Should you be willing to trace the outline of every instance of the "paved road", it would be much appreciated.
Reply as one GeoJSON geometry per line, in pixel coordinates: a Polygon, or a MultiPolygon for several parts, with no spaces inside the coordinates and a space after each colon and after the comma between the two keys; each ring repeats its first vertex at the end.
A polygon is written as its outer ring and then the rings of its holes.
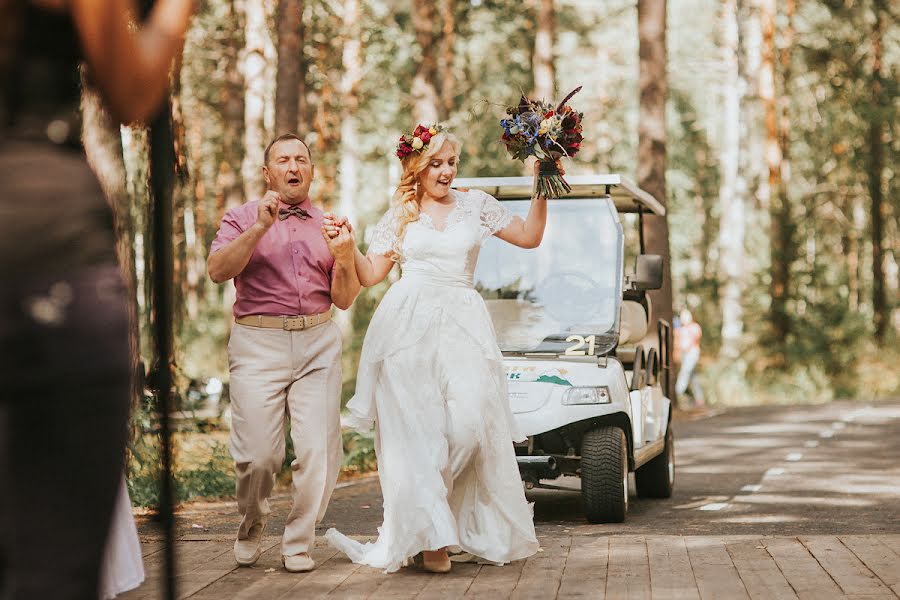
{"type": "MultiPolygon", "coordinates": [[[[828,535],[900,533],[900,401],[859,403],[837,402],[825,405],[734,409],[698,419],[676,422],[676,489],[670,500],[646,500],[632,496],[631,511],[625,524],[589,525],[583,520],[577,478],[557,482],[572,487],[573,491],[534,490],[527,495],[535,504],[535,520],[539,535],[757,535],[828,535]]],[[[375,535],[383,513],[377,478],[338,489],[318,533],[333,525],[350,535],[375,535]]],[[[181,533],[232,534],[238,522],[233,503],[197,505],[181,512],[181,533]]],[[[275,499],[268,533],[274,534],[282,529],[289,501],[285,494],[275,499]]],[[[153,533],[148,524],[142,524],[142,533],[153,533]]]]}
{"type": "MultiPolygon", "coordinates": [[[[644,500],[633,495],[627,522],[613,525],[589,525],[583,520],[578,478],[566,478],[553,483],[574,488],[572,492],[533,490],[527,495],[535,504],[535,520],[539,533],[546,535],[569,529],[573,533],[715,535],[747,534],[766,535],[900,533],[900,402],[863,404],[837,403],[826,405],[735,409],[709,418],[676,423],[676,489],[671,500],[644,500]]],[[[377,481],[345,489],[338,494],[322,526],[335,526],[357,535],[374,535],[381,518],[381,499],[377,481]]]]}
{"type": "MultiPolygon", "coordinates": [[[[634,499],[627,523],[614,525],[589,525],[582,519],[577,480],[567,481],[574,491],[533,491],[528,496],[536,503],[535,519],[542,550],[533,556],[500,568],[459,562],[448,575],[428,574],[412,567],[391,575],[353,564],[318,537],[312,553],[319,567],[309,575],[285,573],[280,564],[280,533],[289,502],[287,495],[277,497],[261,560],[253,568],[237,568],[231,549],[237,517],[233,502],[193,505],[179,512],[178,579],[179,598],[203,599],[316,598],[440,599],[470,597],[526,599],[571,598],[710,599],[793,598],[807,600],[853,598],[900,598],[900,401],[867,404],[838,403],[820,406],[749,408],[676,423],[677,482],[674,497],[666,501],[634,499]]],[[[381,502],[377,479],[337,489],[322,528],[334,525],[353,536],[373,536],[381,519],[381,502]]],[[[123,600],[159,599],[163,545],[144,522],[144,559],[149,578],[140,588],[123,596],[123,600]]]]}

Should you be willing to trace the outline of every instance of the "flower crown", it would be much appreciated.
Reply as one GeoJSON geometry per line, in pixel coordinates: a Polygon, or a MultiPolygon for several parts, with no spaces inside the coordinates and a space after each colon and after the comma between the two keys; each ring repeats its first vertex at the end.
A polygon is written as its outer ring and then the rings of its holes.
{"type": "Polygon", "coordinates": [[[428,148],[431,138],[439,133],[444,132],[446,128],[440,124],[425,125],[419,124],[412,133],[401,136],[396,150],[396,154],[401,160],[413,152],[423,153],[428,148]]]}

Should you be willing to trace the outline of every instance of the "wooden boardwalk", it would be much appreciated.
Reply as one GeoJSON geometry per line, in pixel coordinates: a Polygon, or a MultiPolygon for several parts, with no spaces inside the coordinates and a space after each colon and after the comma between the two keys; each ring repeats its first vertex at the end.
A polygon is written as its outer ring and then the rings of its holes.
{"type": "MultiPolygon", "coordinates": [[[[779,599],[900,598],[900,535],[856,535],[777,537],[743,536],[700,537],[676,536],[576,536],[541,537],[542,551],[528,559],[500,567],[455,562],[451,574],[436,576],[411,567],[391,575],[353,564],[318,539],[313,554],[319,568],[308,574],[290,574],[280,566],[279,537],[264,538],[264,554],[253,568],[238,568],[233,561],[232,540],[223,536],[197,536],[179,541],[178,597],[196,600],[216,599],[365,598],[385,599],[504,598],[566,599],[570,598],[623,599],[779,599]]],[[[143,543],[148,580],[139,588],[120,597],[126,600],[160,598],[158,579],[162,559],[161,542],[148,540],[143,543]]]]}

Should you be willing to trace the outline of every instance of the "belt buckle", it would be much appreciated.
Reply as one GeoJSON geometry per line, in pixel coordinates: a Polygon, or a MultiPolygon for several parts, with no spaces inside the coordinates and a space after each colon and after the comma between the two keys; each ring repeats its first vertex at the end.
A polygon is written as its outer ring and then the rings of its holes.
{"type": "Polygon", "coordinates": [[[283,319],[283,330],[301,330],[305,328],[305,323],[302,316],[298,317],[289,317],[285,316],[283,319]],[[296,325],[299,318],[299,327],[296,325]]]}

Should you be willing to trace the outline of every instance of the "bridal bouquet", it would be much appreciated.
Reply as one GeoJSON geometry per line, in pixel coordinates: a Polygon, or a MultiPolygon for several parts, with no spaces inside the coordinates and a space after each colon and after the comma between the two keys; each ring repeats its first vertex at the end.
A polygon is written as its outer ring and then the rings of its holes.
{"type": "Polygon", "coordinates": [[[581,90],[580,86],[568,94],[557,106],[541,100],[531,100],[523,95],[517,106],[511,106],[506,109],[508,117],[499,121],[504,130],[502,140],[513,159],[524,160],[529,156],[535,156],[539,162],[539,169],[536,193],[547,198],[557,198],[572,190],[556,167],[556,161],[564,156],[572,157],[579,151],[582,140],[582,127],[583,113],[577,111],[567,104],[568,100],[581,90]]]}

